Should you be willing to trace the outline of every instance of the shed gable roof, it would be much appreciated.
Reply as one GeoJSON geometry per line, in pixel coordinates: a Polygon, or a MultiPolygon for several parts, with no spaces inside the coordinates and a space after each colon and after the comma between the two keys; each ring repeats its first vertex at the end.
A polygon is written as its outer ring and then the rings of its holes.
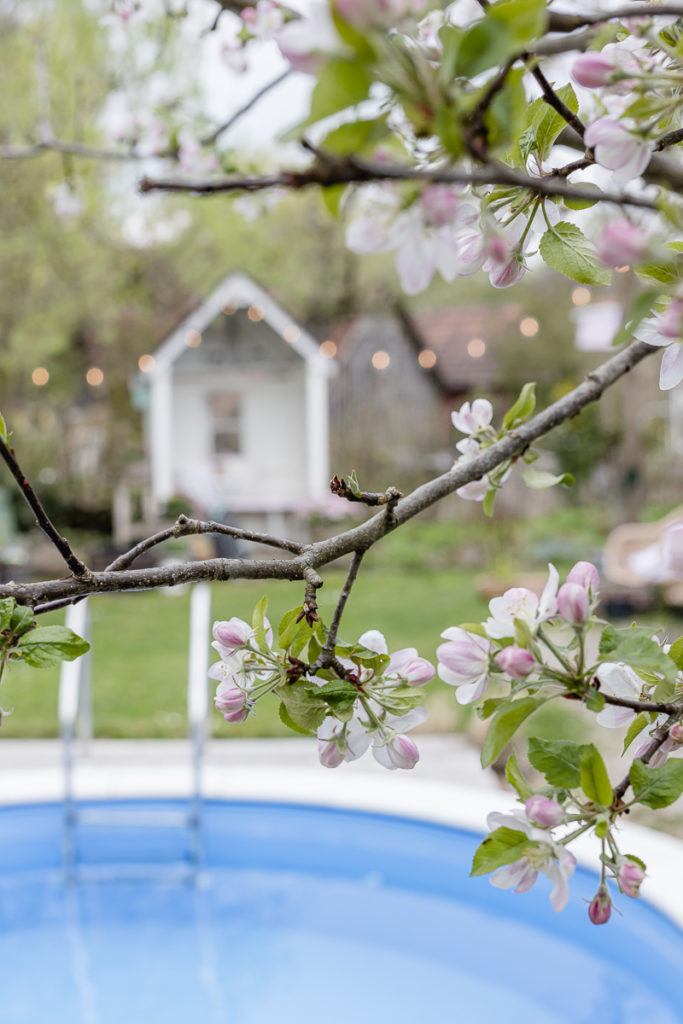
{"type": "Polygon", "coordinates": [[[298,331],[291,332],[291,339],[282,341],[306,361],[314,364],[326,376],[332,376],[336,371],[334,364],[320,354],[318,344],[310,333],[294,321],[270,295],[250,278],[243,274],[233,273],[225,278],[168,336],[153,354],[155,362],[153,373],[168,369],[187,350],[186,335],[191,331],[203,332],[227,305],[242,308],[257,306],[263,310],[263,321],[284,340],[286,328],[297,327],[298,331]]]}

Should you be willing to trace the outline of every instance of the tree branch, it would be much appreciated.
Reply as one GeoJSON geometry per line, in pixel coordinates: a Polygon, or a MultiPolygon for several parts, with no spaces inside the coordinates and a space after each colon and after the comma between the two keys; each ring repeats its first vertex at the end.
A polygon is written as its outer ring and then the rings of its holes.
{"type": "Polygon", "coordinates": [[[672,15],[678,15],[683,16],[683,3],[663,3],[656,6],[644,2],[624,5],[608,12],[604,12],[597,14],[566,14],[552,11],[548,12],[548,31],[567,33],[580,28],[620,19],[640,16],[657,17],[672,15]]]}
{"type": "MultiPolygon", "coordinates": [[[[644,764],[648,764],[653,757],[664,743],[668,737],[671,727],[678,722],[683,714],[683,707],[678,707],[669,717],[665,723],[657,729],[651,742],[642,755],[638,758],[644,764]]],[[[630,784],[630,770],[613,790],[615,802],[619,802],[623,797],[630,784]]]]}
{"type": "Polygon", "coordinates": [[[651,712],[673,714],[683,710],[683,705],[671,702],[644,701],[613,696],[600,691],[605,703],[612,705],[631,709],[640,712],[651,712]]]}
{"type": "Polygon", "coordinates": [[[33,488],[25,476],[18,463],[13,451],[0,436],[0,454],[15,479],[24,498],[36,517],[37,524],[61,555],[72,574],[79,580],[90,580],[92,576],[91,571],[74,553],[66,538],[61,536],[51,521],[33,488]]]}
{"type": "Polygon", "coordinates": [[[44,603],[65,599],[71,601],[86,594],[109,593],[164,587],[207,580],[253,579],[309,580],[317,577],[316,570],[351,552],[369,548],[387,533],[466,484],[489,473],[502,463],[522,453],[535,441],[600,397],[605,390],[645,358],[659,350],[640,341],[635,341],[587,376],[581,384],[467,463],[457,463],[447,472],[427,482],[396,503],[393,516],[387,519],[385,508],[364,523],[328,539],[306,546],[302,553],[290,559],[254,560],[221,558],[186,564],[137,570],[95,572],[87,579],[41,581],[36,583],[9,583],[0,585],[0,598],[14,597],[18,603],[42,607],[44,603]]]}
{"type": "MultiPolygon", "coordinates": [[[[420,168],[371,162],[355,158],[336,159],[331,157],[302,171],[287,171],[260,177],[233,177],[203,181],[190,181],[143,178],[139,186],[141,192],[160,191],[186,193],[201,195],[240,191],[255,192],[275,187],[282,187],[297,190],[316,185],[327,187],[336,185],[380,181],[420,181],[426,183],[469,184],[474,186],[505,185],[526,189],[538,196],[559,196],[581,200],[607,202],[653,210],[659,210],[656,201],[645,196],[604,189],[600,194],[588,187],[569,183],[549,177],[533,177],[502,164],[493,164],[470,170],[446,168],[420,168]]],[[[679,180],[683,184],[683,172],[679,180]]]]}
{"type": "Polygon", "coordinates": [[[137,558],[155,546],[170,539],[199,534],[220,534],[243,540],[287,550],[300,555],[305,548],[302,544],[292,541],[276,538],[269,535],[249,531],[212,521],[200,521],[181,514],[175,524],[140,542],[127,552],[119,556],[106,568],[107,572],[122,571],[130,567],[137,558]]]}

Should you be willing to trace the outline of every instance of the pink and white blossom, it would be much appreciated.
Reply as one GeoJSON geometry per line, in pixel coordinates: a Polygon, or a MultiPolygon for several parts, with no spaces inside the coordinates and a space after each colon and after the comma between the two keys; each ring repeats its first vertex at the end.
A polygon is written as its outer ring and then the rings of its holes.
{"type": "MultiPolygon", "coordinates": [[[[608,695],[633,700],[639,700],[644,682],[631,667],[623,662],[615,663],[605,662],[600,665],[595,673],[600,685],[600,690],[608,695]]],[[[612,705],[607,705],[596,716],[597,723],[606,728],[618,728],[630,722],[635,716],[635,712],[629,708],[612,705]]]]}
{"type": "MultiPolygon", "coordinates": [[[[429,661],[419,656],[416,648],[404,648],[390,654],[389,663],[382,675],[382,681],[391,685],[407,684],[417,686],[423,686],[435,676],[435,668],[429,661]]],[[[362,634],[358,642],[368,649],[382,655],[389,654],[388,646],[384,636],[379,630],[369,630],[362,634]]]]}
{"type": "Polygon", "coordinates": [[[523,811],[515,811],[508,813],[491,812],[486,820],[490,830],[503,827],[522,832],[529,838],[530,842],[527,853],[515,862],[496,871],[491,878],[491,883],[498,888],[513,888],[517,893],[526,892],[534,885],[540,872],[546,875],[553,884],[550,898],[554,911],[559,912],[566,907],[569,896],[568,881],[574,873],[576,860],[572,853],[563,846],[553,841],[548,832],[538,828],[530,822],[523,811]]]}
{"type": "Polygon", "coordinates": [[[313,0],[307,6],[305,16],[295,18],[286,22],[274,36],[282,54],[289,62],[294,70],[305,73],[316,74],[324,64],[326,57],[332,54],[343,52],[344,46],[335,28],[329,4],[320,0],[313,0]]]}
{"type": "Polygon", "coordinates": [[[216,710],[221,713],[226,721],[232,723],[241,723],[247,719],[253,706],[253,702],[249,700],[248,692],[235,685],[233,681],[227,680],[220,683],[217,689],[214,701],[216,710]]]}
{"type": "MultiPolygon", "coordinates": [[[[473,480],[456,489],[456,494],[466,500],[483,501],[490,485],[487,475],[483,475],[480,479],[473,480]]],[[[457,443],[456,448],[461,454],[454,465],[466,465],[480,454],[482,450],[478,442],[471,437],[467,437],[457,443]]]]}
{"type": "Polygon", "coordinates": [[[529,651],[524,648],[513,645],[504,648],[496,657],[496,659],[500,667],[510,678],[520,681],[527,678],[536,665],[535,659],[529,651]]]}
{"type": "Polygon", "coordinates": [[[597,569],[594,564],[586,561],[579,561],[572,567],[567,576],[567,582],[579,584],[588,592],[591,602],[597,601],[599,590],[599,574],[597,569]]]}
{"type": "Polygon", "coordinates": [[[642,866],[635,860],[628,856],[620,856],[617,861],[616,877],[621,892],[632,898],[638,898],[641,885],[645,877],[645,872],[642,866]]]}
{"type": "Polygon", "coordinates": [[[574,626],[583,625],[591,615],[591,603],[588,591],[578,583],[567,582],[559,588],[557,595],[557,607],[559,613],[565,621],[574,626]]]}
{"type": "MultiPolygon", "coordinates": [[[[224,659],[231,659],[235,653],[249,644],[254,637],[255,631],[252,626],[243,620],[234,617],[227,621],[218,621],[214,623],[212,632],[214,639],[212,645],[224,659]]],[[[264,621],[267,645],[272,647],[273,639],[273,632],[267,617],[264,621]]]]}
{"type": "Polygon", "coordinates": [[[471,403],[466,401],[458,411],[451,412],[451,419],[454,427],[462,433],[469,435],[475,434],[489,426],[493,417],[493,408],[491,402],[485,399],[477,398],[471,403]]]}
{"type": "Polygon", "coordinates": [[[368,748],[370,744],[370,735],[356,714],[347,722],[342,722],[331,716],[326,717],[317,731],[319,760],[323,766],[330,768],[336,767],[344,761],[348,762],[358,759],[368,748]]]}
{"type": "Polygon", "coordinates": [[[488,272],[490,282],[494,288],[505,288],[514,285],[524,276],[526,269],[518,243],[500,233],[489,236],[486,251],[486,256],[483,266],[484,271],[488,272]]]}
{"type": "Polygon", "coordinates": [[[639,61],[631,51],[616,43],[609,43],[600,52],[588,51],[577,58],[572,68],[572,76],[579,85],[589,88],[612,87],[612,91],[621,92],[628,92],[636,85],[632,76],[642,73],[639,61]]]}
{"type": "Polygon", "coordinates": [[[450,627],[440,635],[448,641],[437,648],[438,673],[440,678],[449,685],[456,687],[456,700],[461,704],[471,703],[479,698],[487,689],[490,657],[492,646],[489,640],[476,634],[471,633],[459,627],[450,627]]]}
{"type": "Polygon", "coordinates": [[[627,264],[639,263],[647,256],[650,245],[648,234],[639,226],[624,218],[619,218],[608,221],[595,238],[595,245],[598,257],[605,266],[612,267],[617,267],[627,264]]]}
{"type": "Polygon", "coordinates": [[[641,175],[649,163],[652,151],[652,145],[631,132],[624,124],[610,117],[602,117],[588,126],[584,136],[585,145],[593,149],[596,162],[606,168],[614,171],[613,180],[618,183],[627,182],[641,175]]]}
{"type": "Polygon", "coordinates": [[[403,716],[385,714],[377,727],[372,730],[372,753],[377,762],[390,770],[401,769],[408,770],[414,768],[419,758],[419,752],[415,742],[404,734],[424,722],[428,716],[427,709],[418,706],[403,716]]]}
{"type": "Polygon", "coordinates": [[[668,346],[663,354],[660,370],[659,386],[661,390],[669,390],[679,384],[683,379],[683,347],[679,342],[671,343],[683,337],[683,299],[674,298],[665,310],[643,320],[634,333],[635,338],[655,347],[668,346]]]}
{"type": "Polygon", "coordinates": [[[559,575],[554,565],[548,564],[549,575],[540,600],[535,593],[527,588],[512,588],[505,592],[503,596],[492,599],[489,603],[490,616],[484,625],[487,635],[493,639],[514,638],[516,631],[515,620],[522,621],[534,634],[542,623],[557,614],[557,593],[559,581],[559,575]]]}
{"type": "Polygon", "coordinates": [[[555,800],[537,793],[525,802],[525,813],[530,822],[535,825],[544,828],[556,827],[565,820],[565,812],[561,805],[555,800]]]}

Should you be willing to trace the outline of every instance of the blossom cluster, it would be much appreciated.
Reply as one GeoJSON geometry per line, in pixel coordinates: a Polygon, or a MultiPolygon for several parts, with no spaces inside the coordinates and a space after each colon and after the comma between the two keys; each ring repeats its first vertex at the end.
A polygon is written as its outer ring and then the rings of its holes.
{"type": "Polygon", "coordinates": [[[389,770],[414,768],[419,758],[419,749],[407,733],[426,719],[427,711],[419,705],[419,690],[435,676],[435,668],[413,648],[404,648],[390,654],[384,636],[375,629],[363,634],[356,645],[340,645],[329,667],[315,667],[291,655],[288,648],[276,650],[273,644],[273,632],[266,618],[260,631],[239,618],[214,623],[212,645],[221,656],[211,667],[208,675],[218,682],[214,707],[231,723],[244,722],[253,711],[258,700],[273,692],[281,698],[287,719],[295,726],[310,732],[315,726],[320,763],[329,768],[357,759],[371,747],[376,760],[389,770]]]}
{"type": "Polygon", "coordinates": [[[574,565],[563,582],[552,564],[541,596],[527,587],[514,587],[489,602],[489,617],[480,624],[446,628],[437,652],[439,678],[454,689],[459,704],[473,704],[488,695],[481,709],[485,717],[493,715],[483,759],[490,764],[523,721],[542,704],[563,695],[582,702],[595,713],[596,724],[606,729],[627,728],[625,749],[638,738],[634,763],[648,768],[633,768],[619,793],[611,785],[599,750],[591,743],[576,744],[568,740],[530,740],[529,761],[545,778],[546,786],[534,793],[514,760],[505,773],[524,804],[524,810],[488,816],[491,833],[476,853],[473,873],[491,873],[494,886],[525,892],[542,872],[552,881],[551,903],[556,911],[564,908],[575,861],[566,845],[590,828],[602,844],[602,875],[599,888],[588,909],[592,923],[606,923],[613,903],[606,877],[612,877],[623,894],[637,897],[646,867],[637,857],[619,852],[614,824],[628,804],[622,795],[629,784],[635,801],[657,808],[673,801],[683,790],[681,762],[668,772],[667,757],[683,748],[683,732],[677,703],[664,704],[668,711],[660,711],[662,695],[676,702],[683,694],[683,662],[681,644],[661,645],[649,630],[633,627],[619,632],[597,617],[600,575],[593,564],[584,560],[574,565]],[[653,778],[665,771],[662,793],[654,798],[647,794],[653,778]]]}

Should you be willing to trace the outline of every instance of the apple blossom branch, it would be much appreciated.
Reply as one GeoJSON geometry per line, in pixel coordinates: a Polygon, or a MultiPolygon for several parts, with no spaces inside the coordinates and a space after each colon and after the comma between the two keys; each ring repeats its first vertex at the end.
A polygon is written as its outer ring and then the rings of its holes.
{"type": "Polygon", "coordinates": [[[77,580],[91,580],[92,574],[88,567],[76,556],[66,538],[62,536],[51,521],[33,488],[21,469],[13,451],[5,439],[0,436],[0,456],[8,467],[27,503],[35,515],[37,524],[61,555],[70,571],[77,580]]]}
{"type": "Polygon", "coordinates": [[[654,5],[648,2],[623,5],[612,10],[589,14],[568,14],[552,11],[548,11],[548,32],[568,33],[580,28],[601,24],[605,22],[641,16],[648,17],[658,17],[674,15],[683,16],[683,3],[665,3],[654,5]]]}
{"type": "MultiPolygon", "coordinates": [[[[683,706],[676,706],[665,723],[657,729],[652,740],[646,749],[638,758],[643,764],[648,764],[667,739],[671,729],[683,716],[683,706]]],[[[621,803],[623,796],[631,783],[630,770],[614,788],[614,800],[617,806],[621,803]]]]}
{"type": "MultiPolygon", "coordinates": [[[[106,570],[70,579],[40,581],[33,583],[7,583],[0,586],[0,599],[12,596],[19,604],[32,605],[39,614],[58,601],[72,602],[85,595],[157,588],[209,580],[262,579],[303,580],[315,586],[319,585],[318,569],[352,552],[364,551],[392,530],[469,482],[481,478],[503,463],[521,455],[535,441],[600,397],[604,391],[644,359],[659,350],[640,341],[634,341],[587,376],[581,384],[466,463],[457,463],[447,472],[426,482],[392,506],[393,516],[387,517],[385,507],[364,523],[325,540],[306,545],[300,553],[292,552],[292,558],[261,560],[217,558],[185,564],[142,569],[106,570]]],[[[52,526],[54,544],[59,536],[52,526]]]]}
{"type": "MultiPolygon", "coordinates": [[[[498,185],[517,187],[541,197],[565,197],[570,199],[637,207],[655,211],[659,209],[657,201],[645,196],[606,189],[598,193],[591,187],[568,183],[549,176],[536,178],[502,164],[491,164],[470,170],[447,168],[417,168],[399,164],[379,163],[348,157],[338,159],[326,155],[310,167],[300,171],[287,171],[265,176],[232,176],[228,178],[208,180],[157,179],[145,177],[140,181],[139,188],[142,193],[159,191],[205,195],[233,192],[257,192],[276,187],[298,190],[314,186],[329,187],[344,184],[365,183],[373,181],[417,181],[426,183],[461,184],[477,186],[498,185]]],[[[683,171],[677,177],[677,186],[683,186],[683,171]]]]}

